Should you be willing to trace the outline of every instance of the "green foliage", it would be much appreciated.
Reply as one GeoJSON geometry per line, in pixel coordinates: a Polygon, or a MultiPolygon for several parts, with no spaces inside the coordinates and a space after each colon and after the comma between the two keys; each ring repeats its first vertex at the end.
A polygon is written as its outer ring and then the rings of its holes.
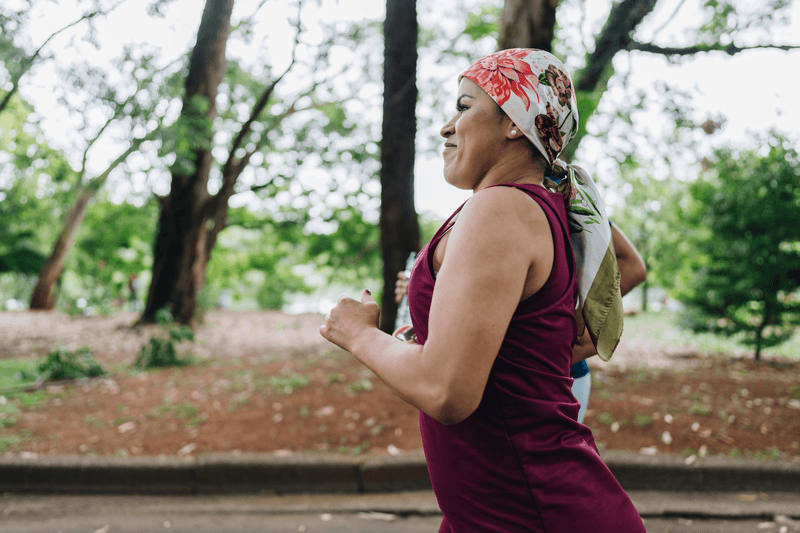
{"type": "Polygon", "coordinates": [[[306,293],[312,290],[303,276],[295,272],[296,266],[308,262],[308,257],[302,227],[279,221],[269,214],[251,211],[245,208],[236,208],[229,211],[228,227],[220,233],[207,268],[207,289],[210,300],[216,300],[222,291],[230,292],[233,300],[244,306],[255,293],[254,303],[261,309],[282,309],[291,293],[306,293]]]}
{"type": "Polygon", "coordinates": [[[90,348],[85,347],[74,352],[61,348],[51,352],[47,356],[46,360],[38,366],[38,376],[26,375],[28,379],[33,380],[40,376],[44,376],[46,380],[70,379],[87,378],[102,376],[107,374],[106,370],[92,357],[90,348]]]}
{"type": "Polygon", "coordinates": [[[134,367],[147,369],[156,368],[185,366],[191,363],[191,359],[178,357],[176,345],[184,341],[194,342],[194,334],[191,328],[175,323],[172,313],[164,307],[156,312],[156,322],[162,327],[162,334],[151,336],[147,345],[143,345],[139,354],[133,365],[134,367]]]}
{"type": "Polygon", "coordinates": [[[800,284],[800,193],[800,174],[798,170],[798,154],[789,140],[774,132],[764,141],[760,150],[721,149],[717,151],[713,160],[708,162],[709,170],[690,188],[693,204],[689,212],[693,227],[709,229],[696,238],[697,267],[686,302],[691,306],[684,317],[686,325],[695,331],[709,331],[726,335],[744,334],[743,343],[754,347],[757,359],[763,348],[780,344],[789,339],[800,324],[800,302],[797,291],[800,284]]]}
{"type": "Polygon", "coordinates": [[[70,196],[63,191],[70,188],[75,176],[62,154],[50,148],[45,142],[37,123],[31,121],[32,107],[21,99],[14,97],[0,117],[0,220],[0,273],[7,272],[31,275],[38,274],[45,261],[51,242],[57,234],[58,228],[52,224],[53,214],[60,215],[65,209],[70,196]]]}
{"type": "MultiPolygon", "coordinates": [[[[102,198],[88,210],[76,240],[75,248],[67,261],[67,271],[62,278],[59,308],[66,310],[75,310],[75,301],[82,298],[86,301],[85,305],[97,311],[112,311],[131,298],[128,286],[131,274],[138,274],[145,288],[143,273],[152,265],[153,260],[151,240],[156,228],[157,204],[154,200],[139,206],[126,202],[117,204],[102,198]]],[[[141,299],[144,295],[138,294],[136,299],[141,299]]]]}
{"type": "Polygon", "coordinates": [[[467,15],[466,24],[463,33],[475,41],[485,37],[490,37],[497,39],[499,32],[498,22],[502,13],[502,8],[498,5],[489,5],[480,6],[477,11],[471,12],[467,15]]]}

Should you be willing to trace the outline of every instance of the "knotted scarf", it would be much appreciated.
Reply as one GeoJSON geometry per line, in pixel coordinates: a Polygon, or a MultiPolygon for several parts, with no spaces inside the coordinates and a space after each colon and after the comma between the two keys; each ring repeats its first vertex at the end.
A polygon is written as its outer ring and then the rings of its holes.
{"type": "Polygon", "coordinates": [[[619,341],[623,325],[619,275],[610,228],[603,201],[591,176],[582,168],[567,164],[557,157],[577,131],[579,120],[572,81],[562,62],[548,52],[532,49],[510,49],[494,53],[475,62],[461,75],[472,80],[491,96],[532,144],[543,154],[550,164],[553,175],[545,178],[543,185],[549,190],[564,197],[570,229],[570,238],[577,268],[578,296],[575,312],[579,334],[586,327],[601,359],[609,360],[619,341]]]}

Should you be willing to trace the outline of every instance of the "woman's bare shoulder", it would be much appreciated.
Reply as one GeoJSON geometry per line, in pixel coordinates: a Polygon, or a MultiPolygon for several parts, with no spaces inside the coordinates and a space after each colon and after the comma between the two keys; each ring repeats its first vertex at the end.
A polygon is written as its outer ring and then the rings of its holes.
{"type": "Polygon", "coordinates": [[[547,219],[540,205],[524,191],[513,187],[505,187],[499,186],[484,189],[474,194],[466,204],[459,218],[466,220],[473,224],[481,225],[487,228],[496,228],[499,223],[510,230],[528,231],[548,228],[547,219]]]}

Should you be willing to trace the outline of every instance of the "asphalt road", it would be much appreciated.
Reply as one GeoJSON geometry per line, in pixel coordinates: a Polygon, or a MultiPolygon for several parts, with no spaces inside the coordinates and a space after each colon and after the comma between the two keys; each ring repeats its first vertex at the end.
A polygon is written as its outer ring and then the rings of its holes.
{"type": "MultiPolygon", "coordinates": [[[[68,496],[7,494],[0,496],[0,533],[272,533],[304,532],[335,533],[436,533],[441,519],[432,494],[423,492],[365,496],[361,495],[229,496],[164,497],[152,496],[68,496]]],[[[658,516],[645,518],[645,525],[649,533],[800,533],[800,505],[794,519],[778,514],[733,518],[721,516],[713,519],[699,519],[686,516],[658,516]]],[[[651,493],[648,498],[658,499],[657,494],[651,493]]],[[[788,503],[794,509],[793,495],[788,503]]]]}

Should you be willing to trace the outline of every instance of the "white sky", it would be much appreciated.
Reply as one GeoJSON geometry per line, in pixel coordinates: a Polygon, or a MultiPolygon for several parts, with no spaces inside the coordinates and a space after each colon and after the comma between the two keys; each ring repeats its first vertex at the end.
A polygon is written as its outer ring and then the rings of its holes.
{"type": "MultiPolygon", "coordinates": [[[[728,122],[714,142],[728,141],[746,144],[755,132],[763,132],[773,127],[795,134],[800,123],[800,107],[796,95],[800,82],[800,51],[759,50],[742,53],[733,57],[722,54],[710,54],[683,61],[680,66],[672,65],[660,57],[632,56],[630,83],[643,88],[653,88],[658,80],[667,80],[671,85],[694,92],[695,106],[711,115],[723,115],[728,122]]],[[[101,64],[120,53],[122,44],[136,41],[162,47],[168,61],[185,53],[193,44],[203,5],[199,0],[176,0],[169,9],[169,16],[164,19],[147,17],[145,8],[149,1],[129,0],[98,25],[101,50],[93,51],[81,46],[81,53],[101,64]]],[[[445,217],[469,196],[468,192],[456,190],[443,181],[441,158],[428,156],[420,149],[416,169],[417,210],[445,217]]],[[[44,126],[52,143],[58,147],[57,139],[69,126],[69,118],[52,98],[53,71],[44,64],[23,82],[22,95],[31,100],[39,113],[45,116],[44,126]]],[[[55,2],[40,2],[35,6],[38,22],[31,29],[31,43],[38,45],[51,33],[78,16],[74,0],[55,2]]],[[[379,19],[383,14],[383,2],[379,0],[322,0],[320,7],[314,9],[322,20],[379,19]]],[[[792,27],[787,31],[770,37],[775,43],[796,43],[800,32],[800,2],[795,2],[792,27]]],[[[75,52],[67,46],[71,39],[66,35],[57,38],[49,51],[62,61],[68,61],[75,52]]],[[[604,168],[602,147],[593,146],[580,153],[601,172],[604,168]]],[[[271,0],[266,6],[271,20],[285,20],[287,16],[284,0],[271,0]]],[[[282,35],[279,27],[270,32],[270,38],[285,41],[293,34],[286,24],[282,35]]],[[[453,65],[453,83],[441,88],[455,96],[457,74],[463,66],[453,65]]],[[[238,0],[235,12],[245,12],[247,4],[257,4],[258,0],[238,0]]],[[[617,71],[629,68],[627,57],[617,57],[617,71]]],[[[421,13],[431,9],[428,0],[419,0],[421,13]]],[[[119,150],[109,149],[109,161],[119,150]]],[[[232,54],[246,53],[234,48],[229,49],[232,54]]]]}

